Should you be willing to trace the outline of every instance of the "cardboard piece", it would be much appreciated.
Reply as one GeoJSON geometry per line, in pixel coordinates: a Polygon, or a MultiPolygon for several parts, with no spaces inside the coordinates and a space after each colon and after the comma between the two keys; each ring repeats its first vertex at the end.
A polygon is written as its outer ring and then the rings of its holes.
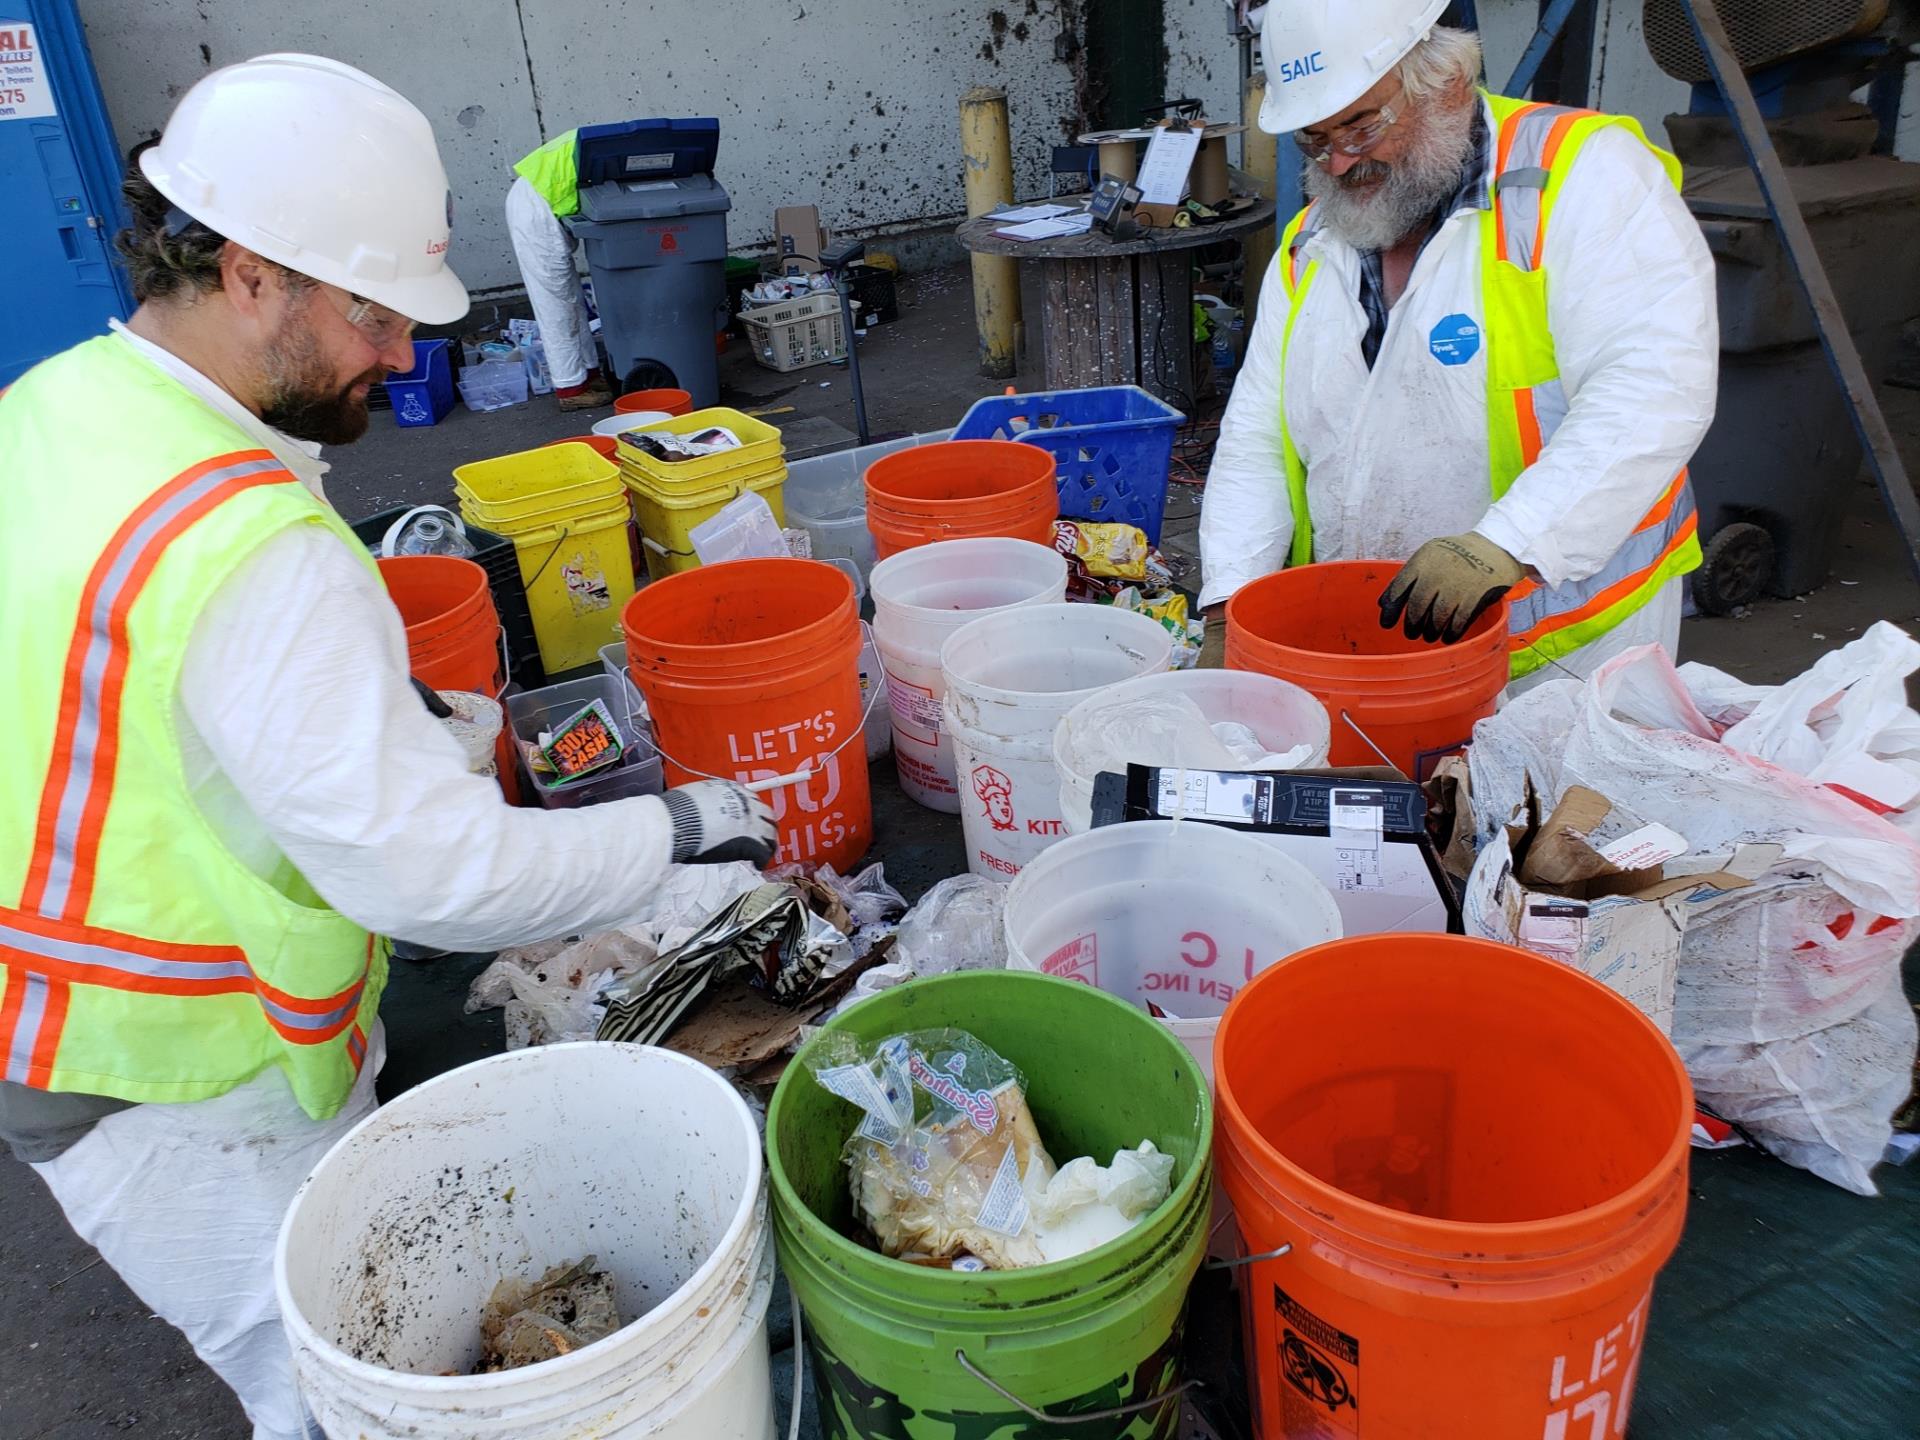
{"type": "MultiPolygon", "coordinates": [[[[1523,815],[1501,830],[1479,855],[1466,888],[1464,915],[1467,933],[1515,945],[1572,966],[1607,985],[1647,1014],[1664,1033],[1671,1034],[1677,973],[1688,910],[1698,899],[1749,885],[1777,858],[1778,846],[1744,846],[1726,858],[1682,860],[1678,855],[1635,869],[1616,864],[1589,839],[1611,813],[1611,802],[1593,790],[1571,786],[1549,817],[1541,818],[1539,797],[1529,787],[1523,815]]],[[[1645,827],[1607,850],[1632,856],[1665,854],[1685,839],[1661,827],[1645,827]]]]}
{"type": "Polygon", "coordinates": [[[1390,770],[1377,767],[1313,771],[1217,772],[1132,765],[1124,776],[1107,772],[1096,777],[1092,819],[1094,827],[1143,819],[1184,818],[1244,830],[1299,862],[1325,884],[1339,907],[1346,936],[1393,932],[1461,933],[1462,921],[1457,900],[1426,827],[1426,800],[1421,788],[1390,770]]]}
{"type": "Polygon", "coordinates": [[[831,235],[821,223],[817,205],[778,206],[773,217],[781,274],[801,274],[818,272],[823,268],[819,258],[831,235]]]}

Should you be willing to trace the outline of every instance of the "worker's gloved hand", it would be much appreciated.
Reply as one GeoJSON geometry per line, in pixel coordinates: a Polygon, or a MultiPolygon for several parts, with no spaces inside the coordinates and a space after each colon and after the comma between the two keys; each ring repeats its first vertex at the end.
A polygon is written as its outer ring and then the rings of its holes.
{"type": "Polygon", "coordinates": [[[719,780],[702,780],[668,790],[663,796],[673,828],[673,863],[704,864],[743,860],[765,867],[777,850],[777,833],[772,810],[738,783],[719,780]]]}
{"type": "Polygon", "coordinates": [[[1225,604],[1210,607],[1204,612],[1205,628],[1202,647],[1195,667],[1201,669],[1225,669],[1226,625],[1225,604]]]}
{"type": "Polygon", "coordinates": [[[1508,552],[1474,532],[1434,539],[1421,546],[1379,596],[1381,628],[1390,629],[1404,617],[1403,630],[1407,638],[1451,644],[1460,640],[1480,615],[1525,577],[1525,568],[1508,552]]]}

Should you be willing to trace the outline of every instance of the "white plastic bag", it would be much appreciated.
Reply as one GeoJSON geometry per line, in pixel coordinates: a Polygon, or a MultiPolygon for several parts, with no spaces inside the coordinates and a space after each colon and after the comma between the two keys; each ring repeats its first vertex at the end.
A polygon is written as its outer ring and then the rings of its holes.
{"type": "Polygon", "coordinates": [[[1675,667],[1657,646],[1629,651],[1602,666],[1587,682],[1559,681],[1537,687],[1477,727],[1470,759],[1476,814],[1484,832],[1505,820],[1530,779],[1548,806],[1572,784],[1586,784],[1615,803],[1609,824],[1665,823],[1691,841],[1691,857],[1723,856],[1741,845],[1778,844],[1781,858],[1751,888],[1725,892],[1689,909],[1678,977],[1673,1037],[1704,1105],[1738,1124],[1771,1152],[1857,1193],[1874,1193],[1869,1174],[1886,1148],[1891,1112],[1909,1085],[1917,1035],[1911,1010],[1898,1003],[1899,966],[1920,928],[1920,824],[1912,806],[1883,815],[1852,786],[1820,783],[1808,774],[1891,780],[1914,764],[1920,719],[1893,697],[1920,657],[1920,646],[1890,626],[1879,626],[1783,687],[1751,687],[1704,666],[1675,667]],[[1732,736],[1768,750],[1785,764],[1733,748],[1732,736]]]}
{"type": "Polygon", "coordinates": [[[508,1049],[593,1039],[606,1008],[600,996],[616,980],[640,970],[654,961],[658,952],[646,935],[616,929],[576,941],[551,941],[504,951],[472,983],[464,1008],[466,1013],[505,1006],[504,1029],[508,1049]]]}
{"type": "Polygon", "coordinates": [[[1007,954],[1003,920],[1007,887],[996,881],[969,873],[943,879],[930,889],[901,922],[891,963],[903,965],[916,977],[964,970],[1006,968],[1007,954]]]}

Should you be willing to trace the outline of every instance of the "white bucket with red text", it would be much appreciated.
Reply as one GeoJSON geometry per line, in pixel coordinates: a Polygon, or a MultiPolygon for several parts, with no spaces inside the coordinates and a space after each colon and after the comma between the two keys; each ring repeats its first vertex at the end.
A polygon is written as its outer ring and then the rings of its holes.
{"type": "Polygon", "coordinates": [[[887,678],[897,772],[902,789],[921,805],[948,813],[959,813],[963,797],[956,781],[952,741],[941,719],[945,689],[940,651],[948,635],[983,615],[1017,607],[1063,603],[1068,569],[1061,553],[1030,541],[1007,538],[969,538],[936,542],[903,551],[875,565],[870,582],[874,605],[873,633],[887,678]]]}
{"type": "Polygon", "coordinates": [[[1004,918],[1010,969],[1036,970],[1091,986],[1157,1011],[1213,1081],[1213,1036],[1220,1017],[1238,990],[1262,970],[1296,951],[1344,936],[1341,917],[1332,895],[1308,869],[1253,836],[1195,821],[1154,820],[1116,824],[1064,839],[1028,865],[1009,888],[1004,918]]]}
{"type": "Polygon", "coordinates": [[[1139,613],[1090,604],[1049,604],[1002,611],[970,622],[947,639],[940,655],[947,692],[942,713],[952,738],[969,870],[1007,881],[1065,833],[1058,778],[1053,759],[1053,733],[1062,714],[1106,686],[1169,668],[1172,636],[1156,621],[1139,613]]]}
{"type": "Polygon", "coordinates": [[[321,1430],[332,1440],[551,1440],[590,1435],[609,1440],[775,1440],[767,1331],[774,1261],[760,1136],[753,1115],[729,1082],[700,1062],[655,1047],[589,1042],[516,1050],[462,1067],[419,1085],[358,1124],[323,1157],[292,1203],[278,1239],[274,1280],[302,1394],[321,1430]],[[620,1330],[570,1353],[520,1368],[479,1375],[481,1314],[496,1283],[590,1256],[613,1277],[620,1330]]]}

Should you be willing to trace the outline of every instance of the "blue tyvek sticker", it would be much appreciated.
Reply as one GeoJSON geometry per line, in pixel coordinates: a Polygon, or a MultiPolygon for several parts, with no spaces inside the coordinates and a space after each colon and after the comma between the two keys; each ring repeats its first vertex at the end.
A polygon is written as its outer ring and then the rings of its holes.
{"type": "Polygon", "coordinates": [[[1475,320],[1463,314],[1457,313],[1445,317],[1436,324],[1430,335],[1430,350],[1442,365],[1455,366],[1463,365],[1471,361],[1481,348],[1482,338],[1481,328],[1475,320]]]}

